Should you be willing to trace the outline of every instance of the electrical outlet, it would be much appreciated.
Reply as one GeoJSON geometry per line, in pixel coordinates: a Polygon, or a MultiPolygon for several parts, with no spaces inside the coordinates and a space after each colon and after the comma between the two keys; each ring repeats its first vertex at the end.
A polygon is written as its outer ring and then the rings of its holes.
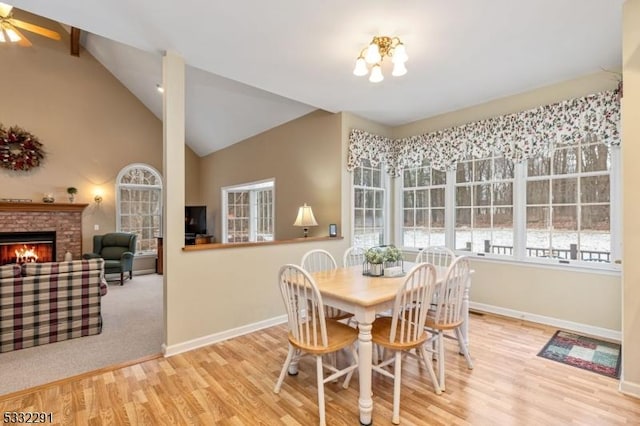
{"type": "Polygon", "coordinates": [[[99,230],[99,225],[97,224],[94,225],[94,230],[97,230],[95,231],[99,230]]]}

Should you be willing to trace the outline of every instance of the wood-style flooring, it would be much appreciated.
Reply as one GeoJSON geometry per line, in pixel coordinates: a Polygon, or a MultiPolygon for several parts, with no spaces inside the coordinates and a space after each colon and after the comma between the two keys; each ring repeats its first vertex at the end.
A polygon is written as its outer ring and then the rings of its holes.
{"type": "MultiPolygon", "coordinates": [[[[313,425],[318,423],[315,365],[311,358],[302,358],[299,375],[286,377],[280,395],[273,394],[273,388],[286,354],[286,331],[283,325],[168,358],[156,358],[109,371],[104,370],[0,398],[0,412],[52,412],[54,424],[94,425],[313,425]]],[[[470,324],[470,347],[476,368],[468,370],[464,358],[456,353],[455,342],[449,341],[446,357],[447,367],[446,392],[439,396],[434,393],[426,373],[410,357],[403,363],[401,417],[402,425],[609,425],[640,425],[640,400],[619,393],[617,380],[535,356],[553,334],[554,328],[488,315],[472,314],[470,324]]],[[[358,425],[358,381],[356,372],[348,390],[342,389],[341,382],[325,385],[327,425],[358,425]]],[[[375,425],[391,424],[393,385],[389,378],[373,375],[374,404],[373,421],[375,425]]]]}

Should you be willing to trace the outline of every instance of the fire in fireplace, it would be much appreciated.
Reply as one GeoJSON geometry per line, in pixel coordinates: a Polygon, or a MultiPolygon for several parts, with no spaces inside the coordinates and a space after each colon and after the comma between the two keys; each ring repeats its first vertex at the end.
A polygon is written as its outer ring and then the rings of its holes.
{"type": "Polygon", "coordinates": [[[18,232],[0,233],[0,265],[12,263],[49,262],[56,260],[56,247],[55,245],[56,235],[55,231],[47,232],[18,232]]]}

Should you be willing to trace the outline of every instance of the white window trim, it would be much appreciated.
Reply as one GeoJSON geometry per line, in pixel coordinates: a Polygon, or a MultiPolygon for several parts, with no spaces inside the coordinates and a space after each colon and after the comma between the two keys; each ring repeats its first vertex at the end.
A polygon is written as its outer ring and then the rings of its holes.
{"type": "MultiPolygon", "coordinates": [[[[120,190],[121,186],[132,188],[142,188],[146,189],[153,188],[158,188],[161,192],[161,197],[159,198],[160,218],[160,224],[159,226],[160,234],[162,234],[164,220],[163,213],[163,205],[164,179],[161,173],[152,166],[144,163],[133,163],[123,167],[118,174],[116,178],[115,185],[116,219],[116,231],[121,232],[121,199],[120,190]],[[121,185],[120,182],[123,176],[132,169],[145,169],[159,177],[160,185],[150,185],[128,184],[121,185]]],[[[139,257],[150,256],[156,253],[147,251],[139,252],[137,250],[133,257],[139,257]]]]}
{"type": "MultiPolygon", "coordinates": [[[[395,199],[395,195],[391,194],[393,187],[391,182],[391,178],[386,171],[384,163],[381,163],[381,167],[382,171],[381,176],[384,192],[384,197],[385,209],[383,209],[384,221],[383,244],[391,244],[391,237],[392,223],[397,223],[397,219],[392,222],[392,217],[394,214],[394,206],[390,203],[395,199]]],[[[353,175],[354,171],[349,172],[350,186],[350,203],[349,207],[350,211],[350,220],[351,228],[349,245],[352,246],[354,243],[355,217],[354,213],[355,201],[355,186],[353,180],[353,175]]],[[[397,235],[395,231],[393,235],[397,235]]]]}
{"type": "MultiPolygon", "coordinates": [[[[241,184],[226,186],[221,188],[221,200],[222,212],[221,217],[222,243],[228,243],[227,215],[228,209],[227,193],[235,191],[250,191],[250,207],[253,211],[249,218],[254,217],[257,213],[255,203],[255,190],[271,188],[272,192],[272,206],[273,230],[274,240],[276,233],[276,219],[275,215],[276,197],[276,179],[274,178],[267,179],[241,184]]],[[[249,220],[249,231],[250,235],[253,235],[255,230],[255,224],[253,220],[249,220]]]]}
{"type": "MultiPolygon", "coordinates": [[[[622,202],[621,173],[621,155],[619,146],[611,146],[611,168],[609,172],[610,180],[611,263],[602,263],[539,258],[526,256],[526,162],[514,163],[513,198],[514,252],[513,256],[501,255],[479,252],[470,252],[462,250],[453,250],[458,255],[465,255],[473,258],[490,260],[495,262],[547,267],[555,267],[569,271],[598,271],[616,273],[621,272],[621,265],[615,262],[621,259],[622,236],[621,229],[622,217],[621,206],[622,202]]],[[[447,170],[445,190],[445,241],[448,248],[454,247],[455,229],[455,170],[447,170]]],[[[395,234],[395,244],[407,253],[418,252],[418,248],[402,246],[402,178],[395,178],[393,204],[392,208],[395,215],[393,227],[395,234]]],[[[351,212],[353,224],[353,178],[352,181],[352,197],[351,212]]],[[[581,177],[590,175],[590,173],[585,173],[578,175],[581,177]]]]}

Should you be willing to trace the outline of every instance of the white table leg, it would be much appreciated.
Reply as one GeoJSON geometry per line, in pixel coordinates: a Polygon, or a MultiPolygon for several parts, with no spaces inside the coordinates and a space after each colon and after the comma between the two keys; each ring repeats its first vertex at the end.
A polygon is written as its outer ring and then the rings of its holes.
{"type": "Polygon", "coordinates": [[[375,312],[356,312],[356,318],[358,322],[359,333],[358,340],[358,348],[359,364],[358,368],[359,376],[359,401],[360,423],[363,425],[370,425],[372,421],[373,402],[372,397],[372,337],[371,335],[372,323],[375,318],[375,312]]]}

